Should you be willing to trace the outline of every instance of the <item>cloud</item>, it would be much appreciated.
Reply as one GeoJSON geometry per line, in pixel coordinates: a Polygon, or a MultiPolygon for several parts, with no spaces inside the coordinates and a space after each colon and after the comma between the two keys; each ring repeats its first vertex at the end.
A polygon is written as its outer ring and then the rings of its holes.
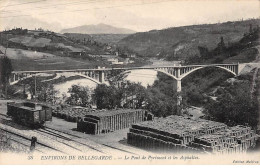
{"type": "MultiPolygon", "coordinates": [[[[0,13],[0,28],[24,27],[32,29],[40,27],[50,29],[56,31],[60,31],[61,29],[74,27],[83,25],[87,25],[103,23],[118,27],[127,28],[137,31],[147,31],[153,29],[161,29],[169,27],[189,25],[195,24],[212,23],[238,20],[242,18],[246,19],[248,18],[259,17],[260,13],[259,12],[260,2],[257,0],[245,1],[247,0],[231,0],[227,1],[217,0],[206,0],[202,1],[188,0],[181,0],[162,2],[164,0],[137,0],[133,1],[125,0],[109,0],[104,2],[87,3],[87,1],[76,3],[71,0],[61,0],[57,1],[46,1],[18,6],[10,6],[3,10],[12,10],[20,12],[0,13]],[[21,15],[30,15],[26,16],[5,18],[2,17],[11,16],[18,16],[21,15]],[[140,4],[149,2],[154,2],[156,3],[142,5],[140,4]],[[71,5],[60,5],[69,3],[71,5]]],[[[24,2],[23,0],[19,0],[12,3],[19,3],[24,2]]]]}
{"type": "Polygon", "coordinates": [[[57,22],[49,23],[35,18],[31,16],[26,16],[28,17],[21,17],[5,18],[4,20],[0,20],[0,28],[1,30],[10,29],[16,27],[20,27],[30,29],[41,28],[50,30],[54,31],[62,29],[62,28],[61,24],[57,22]]]}

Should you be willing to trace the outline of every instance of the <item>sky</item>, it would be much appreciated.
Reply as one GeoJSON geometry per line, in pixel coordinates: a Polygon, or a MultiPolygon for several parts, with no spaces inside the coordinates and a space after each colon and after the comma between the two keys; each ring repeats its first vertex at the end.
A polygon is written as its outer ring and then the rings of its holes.
{"type": "Polygon", "coordinates": [[[156,29],[161,29],[180,26],[197,24],[214,23],[229,21],[235,21],[243,19],[256,18],[260,18],[260,0],[200,0],[202,1],[194,0],[0,0],[0,30],[10,29],[16,27],[20,27],[29,29],[42,28],[58,32],[62,29],[85,25],[94,25],[102,23],[117,27],[132,29],[132,30],[140,32],[156,29]]]}

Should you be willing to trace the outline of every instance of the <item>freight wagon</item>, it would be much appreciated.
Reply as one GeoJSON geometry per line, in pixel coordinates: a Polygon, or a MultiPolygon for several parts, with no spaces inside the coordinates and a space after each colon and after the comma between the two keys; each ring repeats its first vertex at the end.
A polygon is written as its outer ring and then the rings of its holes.
{"type": "Polygon", "coordinates": [[[36,103],[29,102],[17,103],[12,102],[7,104],[7,115],[12,117],[13,120],[17,123],[24,125],[29,126],[33,128],[38,127],[42,127],[45,122],[47,121],[51,121],[52,119],[52,109],[49,107],[48,106],[36,103]]]}

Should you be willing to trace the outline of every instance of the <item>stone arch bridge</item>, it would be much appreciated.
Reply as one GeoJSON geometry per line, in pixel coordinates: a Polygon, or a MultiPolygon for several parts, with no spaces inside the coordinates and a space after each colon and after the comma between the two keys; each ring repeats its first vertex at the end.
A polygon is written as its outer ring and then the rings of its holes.
{"type": "MultiPolygon", "coordinates": [[[[197,65],[189,65],[181,66],[183,65],[164,66],[160,66],[140,67],[118,68],[100,68],[100,67],[96,69],[85,69],[63,70],[55,70],[33,71],[13,71],[9,80],[10,84],[15,83],[26,78],[33,76],[40,73],[61,73],[68,72],[77,74],[81,74],[81,76],[84,76],[99,84],[105,83],[113,74],[119,74],[125,72],[125,73],[132,70],[153,70],[164,73],[165,74],[171,77],[177,81],[176,84],[175,88],[177,92],[181,92],[181,80],[185,77],[193,72],[203,68],[210,67],[214,67],[222,69],[228,72],[233,74],[235,76],[239,75],[242,69],[244,68],[245,64],[241,64],[237,63],[238,64],[219,64],[197,65]]],[[[179,97],[177,102],[180,104],[181,98],[179,97]]]]}

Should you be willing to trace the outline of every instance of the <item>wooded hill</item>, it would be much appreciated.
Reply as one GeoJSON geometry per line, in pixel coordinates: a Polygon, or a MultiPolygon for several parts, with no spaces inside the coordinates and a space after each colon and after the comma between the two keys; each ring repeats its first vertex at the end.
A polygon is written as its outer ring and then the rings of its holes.
{"type": "Polygon", "coordinates": [[[243,37],[245,33],[249,31],[251,25],[255,27],[260,24],[260,19],[251,19],[249,20],[210,24],[195,25],[178,27],[174,27],[161,30],[152,30],[148,32],[142,32],[133,34],[126,37],[119,41],[118,46],[126,46],[132,50],[143,56],[162,58],[166,59],[175,60],[179,59],[183,60],[189,57],[192,57],[200,54],[197,46],[205,47],[209,50],[216,48],[222,36],[227,46],[229,46],[238,41],[243,37]]]}

